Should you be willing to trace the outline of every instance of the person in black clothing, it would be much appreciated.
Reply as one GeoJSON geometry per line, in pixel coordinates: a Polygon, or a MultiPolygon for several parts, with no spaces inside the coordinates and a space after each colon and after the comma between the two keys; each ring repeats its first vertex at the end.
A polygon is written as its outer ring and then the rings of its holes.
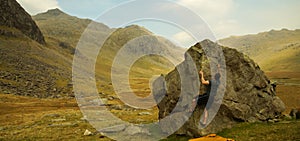
{"type": "Polygon", "coordinates": [[[204,110],[204,114],[203,121],[201,122],[204,126],[206,124],[207,120],[208,114],[207,110],[210,109],[214,101],[214,99],[217,93],[217,89],[220,83],[220,73],[216,73],[213,80],[205,80],[204,77],[203,71],[200,71],[199,73],[201,76],[201,83],[208,86],[206,93],[202,95],[198,95],[197,97],[193,99],[192,108],[190,109],[190,113],[196,106],[196,102],[197,104],[197,105],[204,104],[202,103],[207,103],[207,104],[204,110]],[[212,89],[212,85],[216,86],[216,88],[212,89]],[[210,96],[211,94],[211,98],[210,96]]]}

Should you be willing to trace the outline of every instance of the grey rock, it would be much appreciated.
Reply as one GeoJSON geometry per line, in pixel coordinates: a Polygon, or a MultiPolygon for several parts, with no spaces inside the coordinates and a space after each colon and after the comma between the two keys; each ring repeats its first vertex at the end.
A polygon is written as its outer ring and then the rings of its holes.
{"type": "Polygon", "coordinates": [[[293,109],[291,110],[289,115],[293,118],[296,119],[300,119],[300,111],[297,109],[293,109]]]}
{"type": "Polygon", "coordinates": [[[114,96],[110,96],[109,95],[108,100],[112,101],[113,100],[117,99],[119,98],[114,96]]]}
{"type": "MultiPolygon", "coordinates": [[[[175,134],[186,135],[195,137],[205,135],[209,133],[216,133],[226,128],[230,128],[237,123],[242,122],[255,122],[271,120],[272,121],[281,115],[281,113],[286,109],[284,103],[276,95],[274,86],[255,62],[247,56],[239,52],[235,49],[224,47],[208,40],[204,40],[190,48],[186,53],[185,60],[167,75],[153,81],[152,87],[152,91],[158,103],[159,113],[159,119],[167,118],[172,112],[181,112],[186,111],[191,104],[193,97],[206,92],[206,86],[201,85],[198,78],[184,78],[180,76],[179,71],[189,75],[198,73],[200,69],[203,70],[206,79],[210,79],[212,75],[211,72],[216,72],[217,63],[221,65],[220,70],[226,71],[226,80],[222,75],[220,80],[225,79],[226,85],[222,83],[219,85],[218,92],[225,92],[222,100],[218,94],[215,98],[215,103],[220,104],[219,110],[212,108],[211,111],[216,111],[216,115],[209,125],[203,129],[198,127],[202,113],[206,103],[197,106],[189,119],[175,134]],[[223,53],[224,55],[226,64],[222,64],[218,57],[223,53]],[[182,84],[188,84],[187,88],[181,89],[182,84]],[[195,64],[197,70],[193,69],[191,64],[195,64]],[[198,86],[200,85],[200,92],[198,93],[198,86]],[[207,56],[212,57],[208,60],[207,56]],[[159,101],[162,96],[163,100],[159,101]],[[191,55],[191,59],[187,57],[191,55]],[[179,96],[185,96],[182,98],[179,96]]],[[[174,122],[166,124],[165,128],[173,126],[174,122]]]]}
{"type": "Polygon", "coordinates": [[[84,133],[84,136],[89,136],[93,135],[93,133],[87,129],[86,129],[84,133]]]}
{"type": "Polygon", "coordinates": [[[279,122],[283,120],[280,119],[273,119],[274,122],[279,122]]]}

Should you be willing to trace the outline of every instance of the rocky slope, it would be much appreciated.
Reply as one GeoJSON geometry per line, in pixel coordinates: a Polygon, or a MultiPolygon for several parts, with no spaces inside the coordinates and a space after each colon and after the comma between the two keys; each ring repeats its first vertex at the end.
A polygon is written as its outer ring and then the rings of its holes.
{"type": "MultiPolygon", "coordinates": [[[[158,102],[163,96],[163,98],[158,105],[159,111],[159,118],[174,117],[185,115],[180,120],[187,119],[189,120],[175,133],[198,137],[210,133],[216,133],[222,129],[230,127],[236,123],[241,122],[246,122],[265,121],[277,118],[285,108],[284,104],[276,95],[275,87],[271,83],[264,73],[255,62],[248,57],[234,49],[221,46],[208,40],[204,40],[189,49],[187,52],[192,58],[196,65],[197,70],[193,70],[193,67],[189,67],[188,58],[174,70],[165,76],[161,76],[161,78],[153,82],[153,88],[158,102]],[[222,77],[226,83],[221,83],[218,89],[218,93],[215,99],[215,103],[220,104],[220,108],[215,117],[207,127],[203,129],[199,124],[201,115],[202,115],[205,103],[197,107],[189,118],[186,112],[191,105],[192,97],[194,97],[198,91],[196,88],[199,83],[199,79],[193,78],[186,79],[180,77],[179,72],[180,68],[185,74],[196,74],[200,69],[204,70],[206,79],[209,79],[211,75],[209,62],[218,63],[218,56],[220,56],[219,48],[223,49],[226,65],[226,70],[223,64],[221,66],[221,70],[226,71],[226,78],[222,77]],[[208,55],[213,57],[208,60],[207,56],[204,52],[204,48],[209,49],[214,53],[208,55]],[[181,88],[181,82],[187,83],[188,88],[181,88]],[[219,94],[219,93],[225,92],[222,100],[219,94]],[[181,95],[188,97],[184,103],[184,98],[180,98],[181,95]]],[[[200,94],[203,94],[205,87],[201,85],[200,94]]],[[[179,124],[179,122],[173,122],[165,125],[173,125],[179,124]]],[[[172,129],[168,126],[164,127],[167,131],[172,129]]]]}
{"type": "Polygon", "coordinates": [[[0,28],[0,65],[0,93],[21,95],[39,97],[51,97],[72,96],[72,86],[68,78],[71,78],[70,70],[71,62],[71,58],[63,53],[52,49],[55,45],[51,43],[46,43],[42,34],[38,27],[32,19],[30,15],[14,0],[1,0],[1,5],[0,9],[1,13],[0,20],[1,25],[0,28]]]}
{"type": "MultiPolygon", "coordinates": [[[[0,0],[1,5],[0,8],[0,26],[4,26],[12,28],[15,28],[19,30],[24,34],[30,38],[36,41],[41,44],[45,44],[45,41],[43,36],[40,30],[36,24],[32,19],[30,15],[18,4],[16,0],[0,0]]],[[[0,33],[4,34],[4,31],[1,31],[0,33]]]]}
{"type": "MultiPolygon", "coordinates": [[[[32,40],[23,36],[10,37],[6,36],[0,36],[0,55],[0,92],[4,93],[22,95],[28,96],[43,97],[49,97],[72,96],[72,85],[70,85],[70,81],[71,76],[69,72],[71,72],[70,65],[71,67],[71,59],[45,46],[43,46],[32,40]]],[[[21,35],[20,31],[14,31],[15,36],[17,32],[20,36],[21,35]]]]}

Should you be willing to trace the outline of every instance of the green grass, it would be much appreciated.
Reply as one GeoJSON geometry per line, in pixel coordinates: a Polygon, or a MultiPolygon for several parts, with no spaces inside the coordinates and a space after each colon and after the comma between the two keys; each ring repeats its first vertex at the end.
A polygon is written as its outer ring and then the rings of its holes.
{"type": "Polygon", "coordinates": [[[230,138],[232,138],[239,141],[260,140],[267,141],[272,141],[276,140],[281,141],[285,140],[285,141],[289,140],[291,141],[300,140],[300,133],[299,135],[300,129],[300,121],[293,120],[291,121],[287,121],[276,123],[243,123],[238,125],[231,129],[227,129],[219,133],[218,135],[230,138]]]}
{"type": "Polygon", "coordinates": [[[111,139],[104,137],[106,138],[99,139],[100,135],[99,134],[92,136],[84,136],[83,133],[87,129],[93,132],[97,131],[87,122],[80,119],[82,115],[74,99],[41,99],[29,97],[9,95],[5,94],[0,94],[0,140],[30,140],[28,141],[35,140],[101,140],[106,141],[111,139]],[[56,119],[65,119],[65,121],[52,121],[56,119]],[[55,117],[47,116],[48,115],[55,114],[59,116],[55,117]],[[60,126],[59,124],[64,124],[64,126],[60,126]]]}
{"type": "MultiPolygon", "coordinates": [[[[232,128],[230,129],[226,129],[216,134],[219,136],[221,136],[225,138],[229,138],[233,139],[237,141],[258,141],[256,140],[265,141],[296,141],[300,140],[300,121],[298,120],[292,120],[288,121],[284,121],[277,123],[242,123],[238,124],[232,128]]],[[[190,137],[174,135],[172,135],[166,139],[160,140],[163,141],[187,141],[191,138],[190,137]]]]}

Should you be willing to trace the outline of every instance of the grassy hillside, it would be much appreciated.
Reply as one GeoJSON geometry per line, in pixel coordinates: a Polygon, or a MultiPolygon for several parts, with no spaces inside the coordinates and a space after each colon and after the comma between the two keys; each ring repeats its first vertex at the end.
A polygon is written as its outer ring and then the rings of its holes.
{"type": "MultiPolygon", "coordinates": [[[[64,49],[68,52],[73,52],[80,38],[82,33],[86,30],[97,32],[97,35],[100,35],[111,32],[113,30],[103,24],[99,23],[98,22],[97,29],[86,29],[87,27],[92,21],[88,19],[80,19],[76,17],[71,16],[63,12],[58,9],[54,9],[43,13],[33,16],[33,18],[36,22],[40,28],[46,38],[47,42],[51,42],[54,44],[56,43],[60,50],[64,49]]],[[[103,88],[99,87],[99,90],[108,93],[113,94],[113,89],[109,84],[111,83],[110,76],[111,68],[113,60],[118,51],[127,43],[134,38],[146,35],[152,35],[154,34],[142,27],[134,25],[135,26],[129,26],[125,28],[116,29],[109,38],[108,38],[98,56],[96,67],[96,77],[97,75],[98,86],[103,86],[103,88]]],[[[174,67],[169,61],[162,57],[156,56],[155,57],[145,56],[141,60],[136,62],[134,66],[131,70],[132,85],[143,82],[141,87],[146,87],[143,89],[147,89],[147,93],[149,93],[149,85],[144,83],[144,82],[148,82],[152,75],[157,75],[166,73],[174,67]],[[135,83],[135,80],[140,81],[135,83]]],[[[167,40],[157,37],[159,41],[160,40],[169,46],[173,46],[176,53],[185,51],[180,48],[175,46],[167,40]]],[[[98,47],[94,44],[91,44],[91,47],[98,47]]]]}
{"type": "MultiPolygon", "coordinates": [[[[34,16],[33,17],[33,18],[41,30],[44,35],[45,36],[51,39],[58,40],[62,42],[61,44],[63,44],[64,43],[73,47],[77,47],[76,46],[82,34],[86,28],[92,21],[89,19],[80,19],[78,18],[67,14],[58,9],[53,9],[51,10],[46,11],[48,12],[38,14],[34,16]]],[[[98,30],[100,32],[107,32],[111,29],[110,28],[103,24],[99,23],[98,30]]]]}
{"type": "Polygon", "coordinates": [[[291,30],[283,29],[278,31],[276,30],[272,30],[268,32],[265,32],[257,34],[241,36],[232,36],[228,38],[223,39],[219,41],[223,45],[235,48],[244,53],[248,55],[256,61],[260,65],[262,69],[266,71],[287,72],[299,72],[300,68],[300,30],[291,30]]]}
{"type": "MultiPolygon", "coordinates": [[[[97,59],[96,73],[99,74],[98,82],[99,86],[106,85],[111,83],[111,69],[114,58],[122,47],[131,40],[141,36],[151,36],[155,39],[165,44],[164,48],[166,48],[165,52],[170,54],[171,51],[175,51],[178,55],[180,52],[184,52],[184,50],[174,45],[169,43],[166,39],[159,37],[154,36],[151,32],[142,27],[134,25],[133,26],[129,26],[125,28],[121,28],[116,30],[108,39],[101,50],[97,59]],[[167,46],[172,48],[174,50],[168,50],[167,46]],[[104,79],[106,81],[100,81],[104,79]]],[[[135,89],[136,94],[141,96],[144,95],[150,94],[149,81],[154,75],[167,74],[170,70],[174,68],[173,64],[168,60],[160,56],[154,55],[147,55],[137,60],[131,68],[129,77],[132,88],[135,89]]],[[[132,44],[133,48],[139,48],[144,47],[137,44],[132,44]]],[[[123,64],[117,64],[119,68],[124,68],[123,64]]],[[[143,49],[146,50],[152,50],[151,46],[143,49]]],[[[125,55],[130,55],[130,51],[122,57],[129,57],[125,55]]],[[[148,41],[144,41],[141,43],[147,44],[148,41]]],[[[108,90],[112,90],[111,86],[108,90]]],[[[181,57],[177,57],[178,59],[181,57]]]]}
{"type": "MultiPolygon", "coordinates": [[[[21,95],[26,95],[40,97],[73,96],[72,91],[71,77],[72,73],[72,64],[75,48],[82,34],[91,22],[89,19],[81,19],[69,15],[57,9],[53,9],[43,13],[33,16],[34,19],[44,35],[46,41],[46,45],[40,45],[25,36],[17,30],[5,27],[1,27],[4,31],[1,37],[0,51],[5,54],[1,56],[1,70],[2,75],[0,83],[2,84],[1,93],[9,93],[21,95]],[[24,66],[29,66],[26,71],[23,70],[24,66]]],[[[109,95],[115,95],[111,84],[110,75],[112,63],[114,58],[117,53],[126,43],[135,38],[143,35],[152,36],[167,46],[174,47],[171,49],[165,49],[166,54],[174,50],[177,53],[184,51],[161,37],[155,37],[151,32],[144,28],[136,25],[118,29],[108,38],[99,54],[96,65],[96,70],[97,85],[100,93],[105,93],[109,95]]],[[[130,84],[138,96],[150,94],[149,82],[153,75],[165,74],[175,67],[166,59],[156,55],[145,56],[136,61],[130,71],[130,84]]],[[[87,29],[94,32],[101,36],[113,30],[101,23],[97,23],[96,29],[87,29]]],[[[90,47],[97,47],[92,41],[90,47]]],[[[118,102],[116,99],[113,103],[118,102]]]]}

